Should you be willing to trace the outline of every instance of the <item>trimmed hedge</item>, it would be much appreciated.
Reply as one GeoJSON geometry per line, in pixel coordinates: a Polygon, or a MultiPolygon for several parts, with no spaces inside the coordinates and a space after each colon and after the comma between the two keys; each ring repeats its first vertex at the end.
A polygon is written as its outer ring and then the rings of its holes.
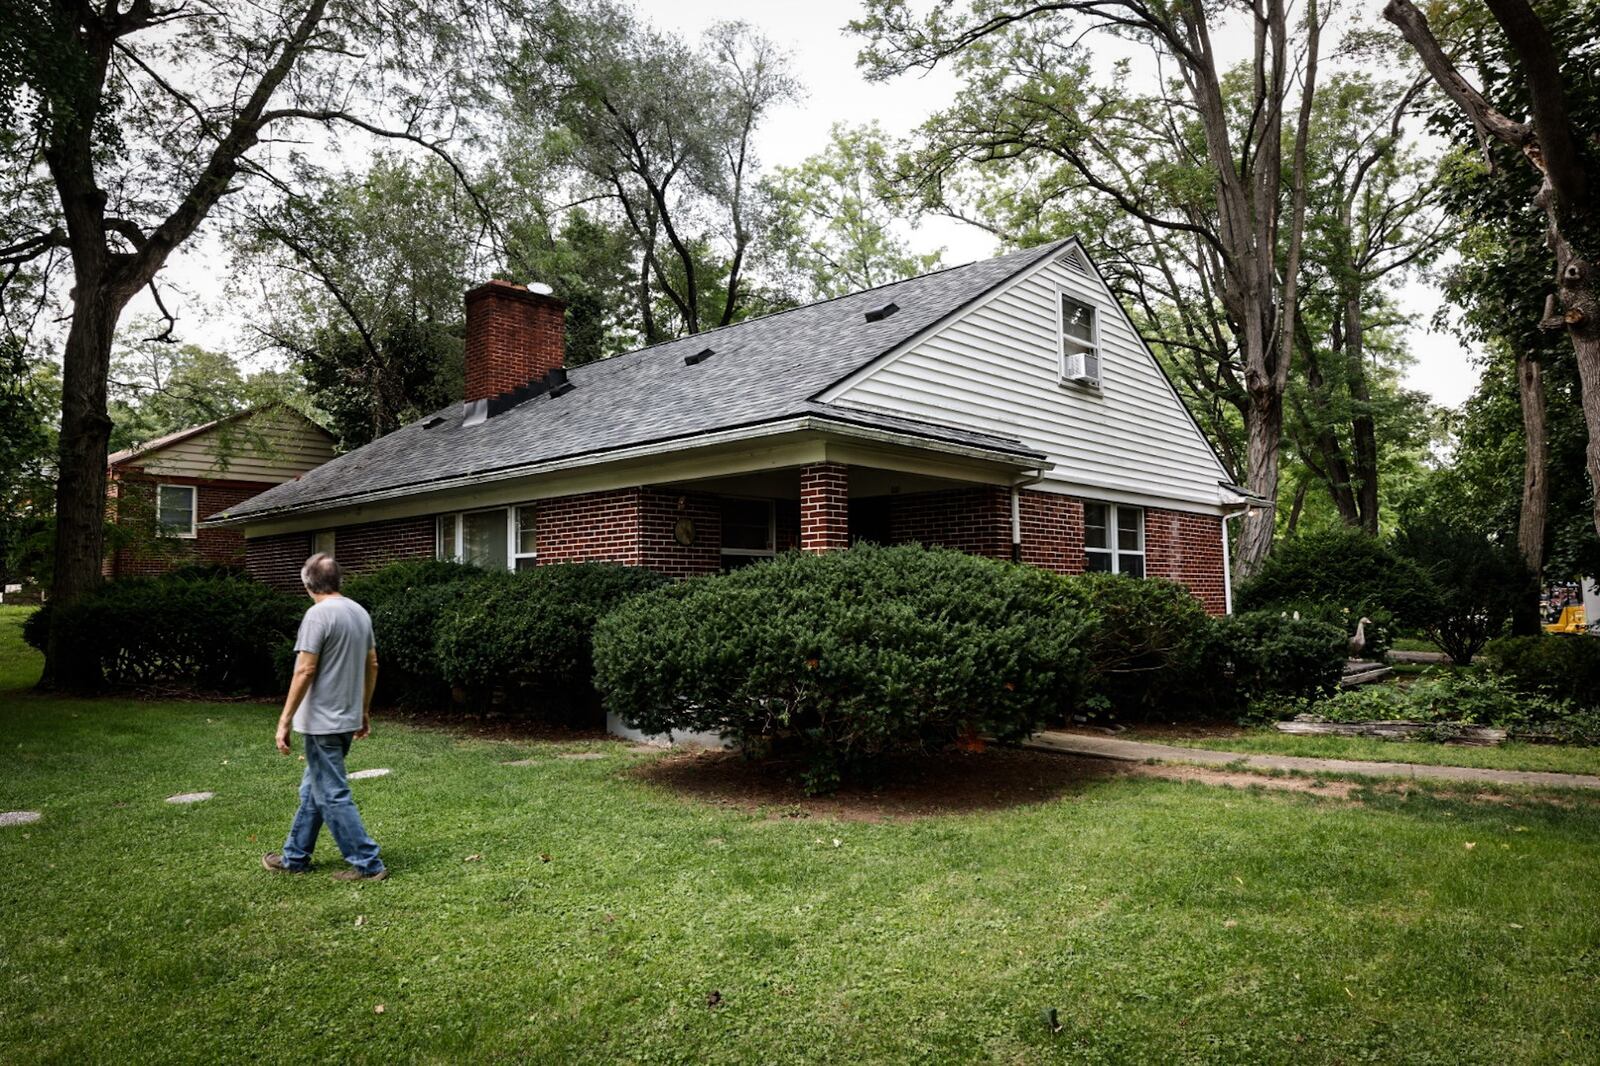
{"type": "Polygon", "coordinates": [[[555,564],[513,573],[493,572],[446,563],[430,564],[404,563],[389,567],[351,587],[351,597],[365,596],[377,603],[373,616],[385,694],[410,703],[440,702],[450,697],[477,707],[499,702],[513,709],[536,708],[562,716],[597,712],[599,696],[594,692],[591,634],[599,617],[629,598],[667,580],[651,571],[608,563],[555,564]]]}
{"type": "Polygon", "coordinates": [[[1484,652],[1490,666],[1520,692],[1531,695],[1542,694],[1571,701],[1579,706],[1600,710],[1600,637],[1573,634],[1547,635],[1503,638],[1488,643],[1484,652]]]}
{"type": "Polygon", "coordinates": [[[1095,617],[1087,644],[1089,683],[1082,705],[1086,713],[1116,718],[1172,720],[1173,716],[1202,715],[1212,710],[1209,701],[1201,705],[1185,698],[1201,677],[1213,623],[1200,602],[1181,584],[1158,578],[1141,579],[1118,575],[1095,573],[1062,578],[1085,598],[1095,617]]]}
{"type": "Polygon", "coordinates": [[[476,585],[439,614],[433,638],[439,676],[449,685],[462,689],[476,702],[485,701],[499,690],[516,703],[538,702],[549,708],[580,712],[599,707],[594,685],[592,635],[599,618],[628,600],[667,581],[651,570],[608,563],[549,564],[476,585]]]}
{"type": "Polygon", "coordinates": [[[214,691],[266,693],[278,688],[274,659],[279,646],[295,634],[307,600],[271,589],[231,571],[190,570],[152,578],[130,578],[104,584],[83,600],[61,610],[53,605],[36,613],[23,632],[29,643],[43,650],[53,627],[74,651],[76,670],[62,681],[74,687],[95,688],[105,684],[183,683],[214,691]]]}
{"type": "Polygon", "coordinates": [[[1341,628],[1309,618],[1293,619],[1271,611],[1256,611],[1216,619],[1204,658],[1208,665],[1204,681],[1196,687],[1200,699],[1205,700],[1209,687],[1210,704],[1216,708],[1242,710],[1264,702],[1322,697],[1336,690],[1347,656],[1347,640],[1341,628]]]}
{"type": "Polygon", "coordinates": [[[1437,612],[1438,592],[1428,575],[1411,560],[1403,558],[1377,539],[1355,530],[1336,529],[1303,534],[1281,541],[1266,559],[1256,576],[1236,589],[1235,602],[1238,611],[1298,612],[1344,628],[1347,637],[1353,635],[1361,616],[1374,619],[1379,649],[1386,649],[1396,627],[1422,626],[1437,612]]]}
{"type": "Polygon", "coordinates": [[[641,595],[601,620],[594,637],[596,680],[610,710],[647,733],[684,730],[723,734],[750,746],[798,749],[807,763],[806,787],[822,792],[893,752],[941,749],[966,734],[980,733],[1013,740],[1070,711],[1079,698],[1092,617],[1083,594],[1044,571],[944,550],[864,545],[821,555],[792,553],[721,576],[691,580],[641,595]]]}

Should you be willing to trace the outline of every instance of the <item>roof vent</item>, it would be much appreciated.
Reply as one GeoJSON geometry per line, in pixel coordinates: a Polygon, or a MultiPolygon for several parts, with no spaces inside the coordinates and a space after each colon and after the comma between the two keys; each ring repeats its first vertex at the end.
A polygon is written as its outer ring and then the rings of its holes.
{"type": "Polygon", "coordinates": [[[708,347],[684,358],[684,365],[689,366],[696,365],[704,361],[714,354],[714,349],[708,347]]]}
{"type": "Polygon", "coordinates": [[[444,423],[446,419],[442,416],[435,415],[424,422],[422,428],[425,430],[434,428],[444,423]]]}
{"type": "Polygon", "coordinates": [[[575,387],[568,377],[566,369],[558,367],[547,372],[544,382],[548,389],[550,397],[558,397],[571,391],[575,387]]]}
{"type": "Polygon", "coordinates": [[[880,321],[896,313],[899,309],[896,303],[891,302],[865,311],[864,317],[867,322],[875,322],[880,321]]]}

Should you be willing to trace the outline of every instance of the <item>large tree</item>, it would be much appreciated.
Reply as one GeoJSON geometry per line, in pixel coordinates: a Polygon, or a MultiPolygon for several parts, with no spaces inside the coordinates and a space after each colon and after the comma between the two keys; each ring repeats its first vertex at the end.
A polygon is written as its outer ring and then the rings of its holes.
{"type": "MultiPolygon", "coordinates": [[[[1246,438],[1242,469],[1250,492],[1269,501],[1277,497],[1286,388],[1296,336],[1306,200],[1306,132],[1313,108],[1324,12],[1311,0],[1298,22],[1282,0],[1263,0],[1235,13],[1245,24],[1219,26],[1205,3],[1164,4],[1145,0],[1071,0],[974,3],[962,9],[944,5],[921,17],[896,0],[872,0],[856,29],[870,38],[861,58],[871,76],[883,77],[951,61],[967,81],[959,102],[925,127],[924,181],[936,183],[973,162],[1048,160],[1071,171],[1152,232],[1185,234],[1204,270],[1209,297],[1224,311],[1230,344],[1238,348],[1246,438]],[[1143,42],[1165,73],[1157,96],[1130,93],[1124,80],[1097,86],[1075,20],[1143,42]],[[1217,30],[1250,34],[1252,59],[1232,78],[1215,44],[1217,30]]],[[[1249,576],[1271,548],[1273,515],[1262,510],[1245,518],[1238,542],[1238,573],[1249,576]]]]}
{"type": "MultiPolygon", "coordinates": [[[[1600,276],[1600,150],[1596,146],[1600,75],[1592,61],[1594,22],[1592,4],[1551,2],[1536,10],[1529,0],[1486,0],[1496,41],[1486,51],[1504,56],[1503,76],[1489,86],[1490,97],[1464,75],[1436,35],[1427,16],[1408,0],[1390,0],[1384,12],[1421,58],[1426,70],[1489,149],[1495,142],[1520,154],[1538,183],[1530,202],[1544,218],[1546,242],[1554,260],[1554,290],[1548,292],[1539,326],[1566,334],[1575,355],[1588,438],[1587,467],[1594,494],[1591,521],[1600,532],[1600,276]],[[1510,116],[1526,113],[1526,122],[1510,116]]],[[[1537,396],[1542,384],[1531,379],[1524,384],[1524,396],[1537,396]]],[[[1526,556],[1536,536],[1530,528],[1523,548],[1526,556]]],[[[1524,410],[1537,421],[1542,415],[1530,404],[1524,410]]]]}
{"type": "MultiPolygon", "coordinates": [[[[47,179],[51,196],[19,201],[39,211],[5,216],[8,232],[0,236],[0,267],[15,268],[63,249],[71,262],[71,315],[61,353],[63,381],[53,598],[60,604],[75,602],[100,579],[107,439],[107,374],[118,323],[129,302],[144,289],[156,293],[158,274],[224,201],[253,186],[281,186],[294,180],[294,163],[307,157],[294,146],[316,132],[331,129],[406,140],[436,151],[481,82],[465,69],[481,40],[502,41],[510,30],[484,26],[505,9],[501,3],[470,6],[436,0],[273,0],[247,5],[218,0],[5,0],[0,19],[7,28],[6,47],[0,55],[0,112],[11,187],[36,188],[47,179]]],[[[51,642],[45,683],[58,676],[65,649],[51,642]]]]}
{"type": "Polygon", "coordinates": [[[745,23],[715,24],[696,45],[649,25],[631,10],[608,0],[574,0],[551,5],[535,25],[534,41],[511,77],[514,111],[523,123],[545,133],[543,149],[574,169],[573,202],[603,202],[623,219],[635,243],[635,303],[641,333],[647,342],[728,324],[746,313],[757,294],[746,278],[766,224],[754,144],[758,129],[772,111],[799,96],[784,53],[745,23]]]}

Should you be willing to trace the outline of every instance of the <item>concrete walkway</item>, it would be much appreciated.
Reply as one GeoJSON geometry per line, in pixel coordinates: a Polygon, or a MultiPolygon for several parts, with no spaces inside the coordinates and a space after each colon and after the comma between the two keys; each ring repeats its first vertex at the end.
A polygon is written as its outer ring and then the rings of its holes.
{"type": "Polygon", "coordinates": [[[1241,765],[1249,769],[1351,774],[1383,778],[1420,779],[1549,788],[1600,789],[1600,776],[1538,771],[1518,771],[1403,763],[1327,759],[1263,754],[1248,754],[1124,740],[1045,730],[1023,744],[1031,749],[1134,762],[1185,762],[1216,766],[1241,765]]]}

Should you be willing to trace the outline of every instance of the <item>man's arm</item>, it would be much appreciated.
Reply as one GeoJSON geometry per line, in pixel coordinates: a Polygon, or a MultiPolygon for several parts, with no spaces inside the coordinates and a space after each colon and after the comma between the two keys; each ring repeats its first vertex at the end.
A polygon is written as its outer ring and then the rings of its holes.
{"type": "Polygon", "coordinates": [[[305,698],[317,674],[319,657],[316,653],[302,651],[297,653],[297,657],[284,707],[277,725],[276,744],[279,751],[284,754],[290,754],[289,736],[293,715],[305,698]]]}
{"type": "Polygon", "coordinates": [[[370,735],[370,713],[378,675],[379,664],[375,649],[369,649],[366,663],[364,680],[363,717],[362,726],[355,735],[357,739],[365,738],[370,735]]]}

